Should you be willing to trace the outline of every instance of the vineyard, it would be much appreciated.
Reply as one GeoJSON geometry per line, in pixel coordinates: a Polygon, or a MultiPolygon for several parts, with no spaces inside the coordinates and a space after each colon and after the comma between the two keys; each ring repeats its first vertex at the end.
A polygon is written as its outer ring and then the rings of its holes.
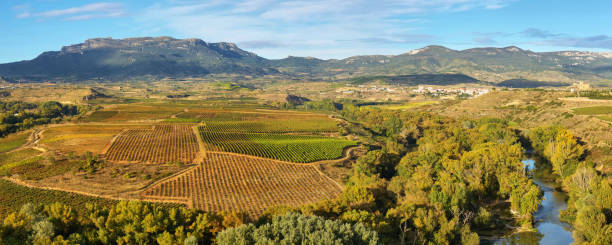
{"type": "Polygon", "coordinates": [[[337,138],[314,136],[274,134],[260,133],[243,133],[207,131],[200,127],[200,136],[205,145],[207,151],[224,151],[251,155],[285,161],[296,162],[301,162],[301,163],[335,159],[341,157],[345,148],[349,146],[356,145],[356,142],[337,138]]]}
{"type": "Polygon", "coordinates": [[[142,193],[145,198],[185,202],[196,208],[208,211],[246,211],[253,214],[259,214],[268,207],[283,205],[295,206],[318,201],[327,198],[333,198],[341,193],[341,188],[332,180],[320,173],[315,166],[296,164],[273,160],[239,155],[228,153],[208,153],[203,163],[188,171],[154,185],[142,193]]]}
{"type": "Polygon", "coordinates": [[[117,201],[108,199],[86,196],[67,192],[25,187],[0,178],[0,217],[6,217],[7,213],[18,211],[23,205],[28,203],[43,204],[50,204],[56,202],[61,202],[70,206],[80,212],[85,212],[86,208],[85,207],[86,203],[93,203],[104,206],[116,205],[117,201]]]}
{"type": "Polygon", "coordinates": [[[266,133],[299,133],[304,132],[311,133],[336,132],[338,127],[337,127],[336,122],[327,118],[320,120],[304,118],[296,118],[292,119],[264,119],[245,121],[205,121],[203,128],[208,131],[235,132],[266,133]]]}
{"type": "Polygon", "coordinates": [[[131,129],[125,130],[119,134],[111,144],[105,154],[107,160],[118,162],[134,162],[132,161],[155,163],[174,163],[176,162],[189,163],[193,162],[199,150],[199,146],[191,125],[179,124],[174,125],[156,125],[151,129],[131,129]]]}
{"type": "Polygon", "coordinates": [[[166,122],[190,123],[198,123],[202,122],[206,130],[212,131],[235,132],[299,133],[314,133],[335,132],[338,130],[337,121],[323,114],[306,113],[298,112],[254,111],[241,111],[237,110],[229,111],[224,111],[205,109],[190,109],[187,111],[176,114],[173,118],[165,119],[166,122]]]}

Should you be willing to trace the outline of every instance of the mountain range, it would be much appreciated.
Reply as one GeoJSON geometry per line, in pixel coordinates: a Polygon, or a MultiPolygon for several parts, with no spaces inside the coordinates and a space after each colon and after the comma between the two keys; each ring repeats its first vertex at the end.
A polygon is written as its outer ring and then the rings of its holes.
{"type": "Polygon", "coordinates": [[[82,43],[64,47],[59,51],[44,52],[32,60],[0,64],[0,75],[7,81],[41,81],[50,80],[73,81],[96,79],[118,80],[146,76],[161,78],[167,77],[180,78],[205,76],[211,74],[236,74],[253,76],[274,75],[286,76],[291,78],[332,79],[346,79],[367,76],[398,76],[428,74],[462,74],[481,81],[496,83],[514,79],[566,83],[585,81],[593,83],[612,85],[612,53],[583,52],[579,51],[539,52],[524,50],[514,46],[502,48],[476,48],[464,50],[454,50],[441,46],[429,46],[397,55],[368,55],[326,60],[309,57],[290,57],[282,59],[267,59],[241,49],[233,43],[210,43],[197,39],[176,39],[169,37],[143,37],[122,39],[102,38],[89,39],[82,43]]]}

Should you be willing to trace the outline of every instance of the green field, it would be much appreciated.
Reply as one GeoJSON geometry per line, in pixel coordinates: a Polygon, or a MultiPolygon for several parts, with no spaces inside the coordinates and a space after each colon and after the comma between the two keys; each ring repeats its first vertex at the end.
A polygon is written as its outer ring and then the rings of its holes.
{"type": "Polygon", "coordinates": [[[21,132],[8,135],[7,137],[1,138],[0,139],[0,153],[1,153],[13,150],[25,144],[30,134],[30,131],[24,131],[26,132],[21,132]]]}
{"type": "Polygon", "coordinates": [[[357,144],[356,142],[336,138],[313,136],[290,135],[257,133],[224,132],[214,131],[207,131],[200,127],[200,136],[207,146],[212,150],[232,152],[286,161],[303,163],[340,158],[345,148],[357,144]]]}
{"type": "Polygon", "coordinates": [[[318,132],[336,132],[338,129],[337,122],[326,117],[316,117],[312,118],[304,117],[303,118],[297,117],[296,118],[282,119],[275,119],[275,118],[245,121],[205,121],[203,128],[207,131],[224,132],[238,132],[273,133],[305,132],[315,133],[318,132]]]}
{"type": "Polygon", "coordinates": [[[170,119],[165,119],[164,122],[177,123],[198,123],[202,121],[202,119],[194,118],[168,118],[170,119]]]}
{"type": "Polygon", "coordinates": [[[14,168],[26,165],[35,163],[43,159],[42,157],[36,156],[40,153],[38,150],[30,149],[23,149],[18,151],[7,153],[0,154],[0,175],[7,175],[11,174],[11,170],[14,168]]]}
{"type": "Polygon", "coordinates": [[[98,122],[106,120],[113,117],[113,116],[117,115],[118,112],[116,111],[95,111],[90,115],[83,119],[83,121],[90,122],[98,122]]]}
{"type": "Polygon", "coordinates": [[[607,121],[612,122],[612,116],[597,116],[598,119],[599,117],[599,119],[607,121]]]}
{"type": "Polygon", "coordinates": [[[573,109],[574,112],[579,115],[595,115],[612,114],[612,106],[595,106],[593,107],[589,107],[577,108],[573,109]]]}

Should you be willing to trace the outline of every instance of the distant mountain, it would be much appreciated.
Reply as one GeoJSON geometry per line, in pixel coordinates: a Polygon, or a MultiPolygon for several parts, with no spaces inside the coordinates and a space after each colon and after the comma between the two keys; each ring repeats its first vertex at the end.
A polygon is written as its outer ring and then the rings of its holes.
{"type": "Polygon", "coordinates": [[[407,81],[411,84],[424,76],[412,77],[405,75],[421,75],[452,74],[463,75],[438,77],[448,83],[453,83],[452,79],[457,78],[463,81],[474,79],[484,82],[500,83],[509,80],[510,84],[545,81],[557,84],[574,82],[579,80],[603,84],[612,84],[612,53],[581,52],[575,51],[549,52],[534,52],[516,47],[494,48],[476,48],[458,51],[439,46],[429,46],[398,55],[378,55],[356,56],[343,59],[324,60],[310,57],[290,57],[283,59],[271,60],[260,57],[253,53],[242,50],[232,43],[208,43],[198,39],[176,39],[168,37],[151,37],[122,39],[100,38],[87,40],[83,43],[65,47],[58,51],[45,52],[32,60],[4,64],[0,64],[0,75],[7,80],[37,80],[124,79],[141,76],[166,77],[193,77],[211,74],[238,74],[256,76],[276,74],[296,78],[343,79],[378,76],[395,76],[394,82],[407,81]]]}
{"type": "Polygon", "coordinates": [[[198,39],[176,39],[167,37],[150,38],[146,37],[122,39],[100,38],[86,40],[84,43],[64,47],[59,51],[44,52],[33,60],[4,64],[0,65],[0,72],[1,76],[32,80],[42,80],[55,78],[66,79],[85,79],[106,78],[119,79],[140,76],[174,77],[191,76],[203,76],[209,74],[227,73],[238,74],[259,75],[279,73],[275,69],[265,65],[267,60],[252,53],[242,50],[232,43],[208,43],[198,39]]]}
{"type": "MultiPolygon", "coordinates": [[[[356,56],[338,60],[329,60],[321,62],[309,70],[313,74],[332,76],[347,76],[399,75],[416,74],[464,74],[479,80],[497,83],[507,80],[516,79],[569,83],[579,80],[602,83],[612,84],[612,53],[580,52],[574,51],[552,52],[534,52],[516,47],[496,48],[476,48],[459,51],[450,49],[440,46],[429,46],[424,48],[411,51],[403,54],[386,56],[380,55],[356,56]]],[[[288,64],[280,64],[287,70],[291,70],[288,64]]],[[[299,64],[294,56],[292,64],[299,64]]]]}

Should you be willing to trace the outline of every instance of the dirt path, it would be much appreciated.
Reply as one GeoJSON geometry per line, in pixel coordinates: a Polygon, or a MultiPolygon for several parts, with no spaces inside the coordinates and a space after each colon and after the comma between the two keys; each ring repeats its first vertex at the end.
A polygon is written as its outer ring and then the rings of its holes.
{"type": "Polygon", "coordinates": [[[7,152],[8,153],[14,152],[28,148],[33,148],[43,152],[46,152],[47,150],[36,146],[42,137],[42,135],[47,128],[43,128],[45,129],[33,129],[33,130],[25,144],[17,148],[7,152]]]}

